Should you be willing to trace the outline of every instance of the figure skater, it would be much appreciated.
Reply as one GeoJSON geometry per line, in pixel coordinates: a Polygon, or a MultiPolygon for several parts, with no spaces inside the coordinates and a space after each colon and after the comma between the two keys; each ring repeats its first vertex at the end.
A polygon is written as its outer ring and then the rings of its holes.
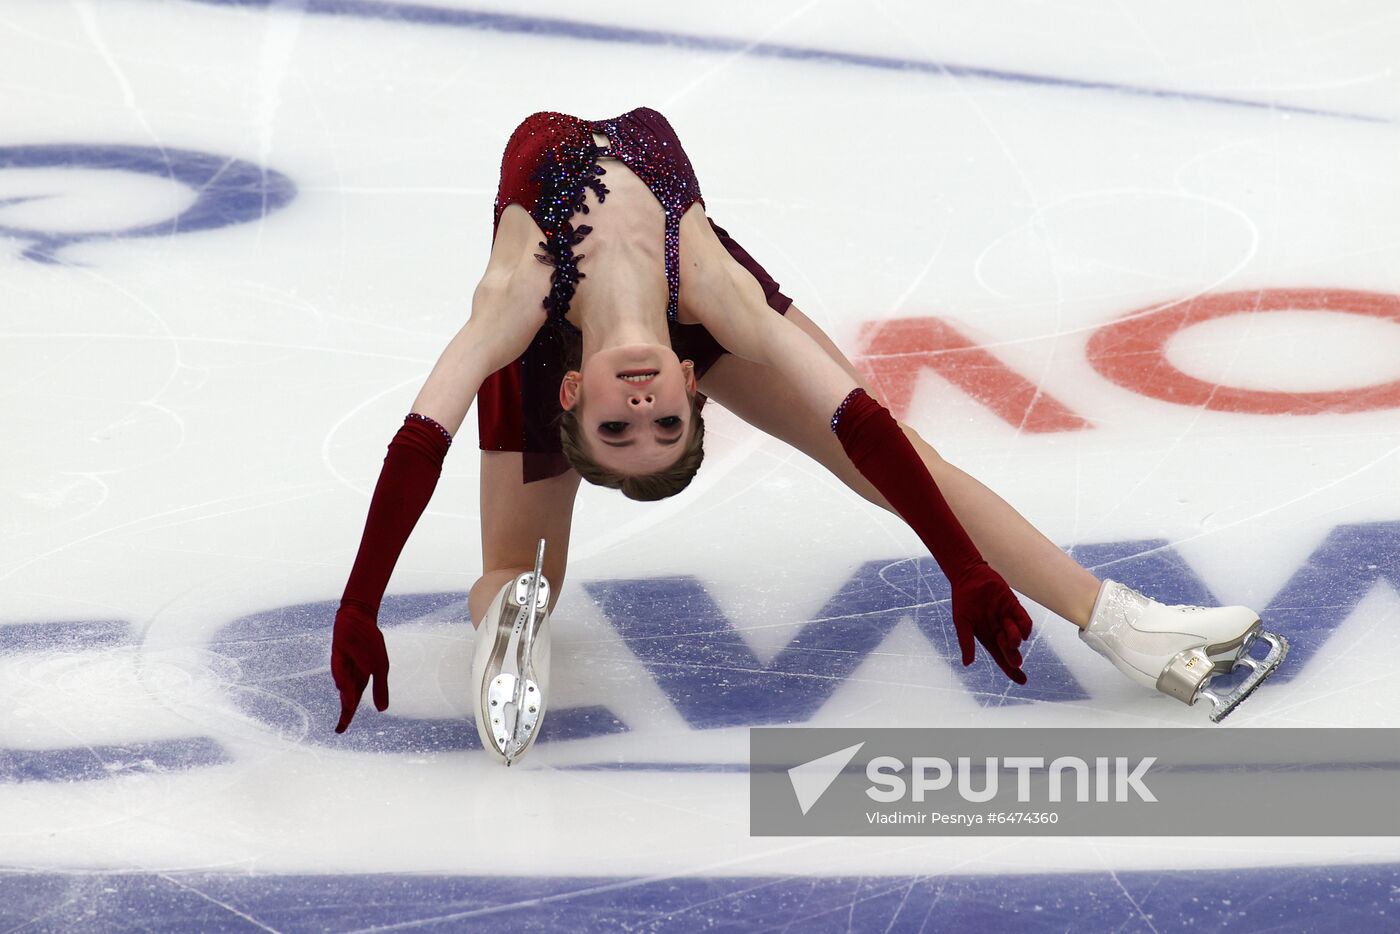
{"type": "Polygon", "coordinates": [[[745,421],[809,455],[867,500],[902,517],[928,549],[951,584],[951,612],[964,665],[971,665],[979,643],[1012,682],[1025,684],[1020,647],[1033,627],[1012,588],[1079,627],[1082,639],[1136,681],[1190,704],[1205,696],[1220,719],[1276,668],[1287,647],[1245,606],[1208,609],[1166,606],[1082,568],[987,487],[948,462],[879,403],[859,371],[746,251],[709,218],[690,162],[667,118],[645,107],[609,120],[587,120],[555,112],[532,114],[513,132],[504,152],[489,262],[472,298],[471,316],[443,350],[388,450],[333,630],[331,670],[343,704],[336,732],[345,731],[370,680],[376,709],[388,708],[388,656],[375,618],[394,564],[433,491],[449,446],[475,399],[479,410],[483,573],[468,595],[476,636],[472,682],[478,729],[486,748],[509,764],[537,737],[548,694],[549,615],[564,577],[574,498],[581,478],[640,500],[657,500],[683,490],[703,462],[703,404],[711,397],[745,421]],[[1208,681],[1239,664],[1250,675],[1227,696],[1210,692],[1208,681]],[[1247,654],[1256,637],[1271,647],[1263,662],[1247,654]]]}

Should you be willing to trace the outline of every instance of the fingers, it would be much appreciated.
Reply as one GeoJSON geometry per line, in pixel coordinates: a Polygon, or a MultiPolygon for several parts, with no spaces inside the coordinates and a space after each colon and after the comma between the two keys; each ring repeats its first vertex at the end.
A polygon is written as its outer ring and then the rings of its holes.
{"type": "Polygon", "coordinates": [[[962,665],[966,667],[972,665],[975,655],[975,641],[971,625],[963,625],[955,620],[955,627],[962,658],[962,665]]]}
{"type": "Polygon", "coordinates": [[[1002,593],[999,603],[1000,626],[1008,633],[1014,632],[1022,642],[1030,637],[1032,630],[1032,620],[1015,594],[1006,588],[1002,593]]]}
{"type": "Polygon", "coordinates": [[[377,710],[383,712],[389,707],[388,670],[387,660],[382,669],[373,674],[373,687],[372,696],[374,705],[377,710]]]}
{"type": "Polygon", "coordinates": [[[1015,633],[1002,630],[997,637],[1002,654],[1012,666],[1018,668],[1022,667],[1023,659],[1019,647],[1020,642],[1015,633]]]}
{"type": "Polygon", "coordinates": [[[1024,659],[1020,649],[1021,642],[1030,635],[1031,620],[1017,599],[1008,592],[1000,607],[1000,611],[984,624],[985,628],[979,638],[996,664],[1009,679],[1018,685],[1026,685],[1028,678],[1022,670],[1024,659]]]}
{"type": "Polygon", "coordinates": [[[1018,685],[1023,685],[1027,683],[1027,677],[1021,669],[1021,659],[1020,652],[1014,649],[1010,652],[1005,651],[1005,644],[1003,640],[1006,634],[1001,632],[995,642],[986,643],[988,653],[1004,674],[1012,681],[1018,685]]]}
{"type": "Polygon", "coordinates": [[[339,719],[335,728],[335,733],[340,734],[345,732],[353,718],[357,709],[367,682],[359,682],[355,685],[347,685],[340,687],[341,711],[339,719]]]}
{"type": "Polygon", "coordinates": [[[1023,685],[1026,681],[1026,673],[1017,668],[1013,668],[1005,662],[1002,658],[998,658],[993,655],[998,666],[1004,674],[1018,685],[1023,685]]]}
{"type": "Polygon", "coordinates": [[[382,636],[377,627],[352,616],[338,617],[332,639],[331,670],[334,682],[340,694],[341,710],[335,730],[337,734],[345,732],[354,717],[364,693],[373,678],[372,700],[379,711],[387,710],[389,702],[387,677],[389,664],[382,636]]]}
{"type": "Polygon", "coordinates": [[[341,709],[339,718],[335,728],[337,734],[344,733],[354,717],[365,689],[369,682],[369,676],[364,674],[352,655],[332,649],[331,669],[334,683],[340,695],[341,709]]]}
{"type": "Polygon", "coordinates": [[[1033,625],[1032,621],[1029,615],[1017,600],[1016,600],[1012,617],[1021,640],[1029,639],[1032,631],[1033,625]]]}
{"type": "Polygon", "coordinates": [[[1021,642],[1029,638],[1032,630],[1032,621],[1017,597],[1007,592],[995,635],[995,650],[989,645],[989,652],[1005,674],[1020,686],[1028,681],[1022,669],[1023,657],[1019,647],[1021,642]]]}

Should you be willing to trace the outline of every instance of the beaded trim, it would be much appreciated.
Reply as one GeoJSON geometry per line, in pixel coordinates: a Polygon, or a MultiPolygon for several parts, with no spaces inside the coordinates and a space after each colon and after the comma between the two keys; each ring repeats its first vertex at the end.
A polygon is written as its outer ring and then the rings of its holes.
{"type": "Polygon", "coordinates": [[[684,211],[692,204],[702,199],[699,184],[692,169],[680,164],[684,154],[671,152],[669,141],[656,139],[651,133],[631,133],[623,117],[590,122],[591,129],[607,137],[612,143],[610,154],[619,159],[641,178],[662,206],[665,217],[663,246],[664,270],[668,286],[667,319],[672,322],[678,321],[678,302],[680,286],[680,239],[679,224],[684,211]]]}
{"type": "MultiPolygon", "coordinates": [[[[566,318],[579,281],[587,276],[578,267],[585,255],[573,251],[594,228],[585,224],[573,225],[574,214],[590,212],[585,192],[592,189],[601,205],[610,191],[598,176],[607,174],[597,161],[605,156],[619,160],[642,179],[662,207],[664,216],[663,263],[668,288],[667,321],[677,322],[680,284],[680,220],[686,208],[701,198],[698,182],[682,151],[673,151],[669,141],[634,129],[624,118],[647,108],[641,108],[613,119],[580,121],[578,136],[551,147],[543,155],[529,178],[540,186],[532,215],[545,236],[534,259],[553,268],[550,290],[543,303],[551,321],[572,332],[578,329],[566,318]],[[593,140],[593,132],[606,136],[610,145],[600,146],[593,140]]],[[[578,119],[546,114],[568,120],[578,119]]]]}
{"type": "Polygon", "coordinates": [[[566,315],[579,281],[587,276],[578,270],[578,264],[587,254],[575,254],[573,249],[593,230],[589,225],[573,226],[572,218],[576,212],[587,214],[590,210],[585,200],[585,189],[592,190],[601,205],[610,191],[598,177],[607,173],[597,162],[601,150],[590,138],[575,151],[548,152],[530,178],[541,185],[534,218],[547,238],[538,245],[545,253],[535,255],[536,260],[553,267],[550,291],[543,303],[552,320],[567,324],[566,315]]]}
{"type": "Polygon", "coordinates": [[[421,421],[426,425],[439,431],[446,440],[449,447],[452,442],[452,435],[440,424],[430,417],[416,413],[409,413],[406,417],[406,419],[421,421]]]}
{"type": "Polygon", "coordinates": [[[857,387],[849,393],[838,407],[832,417],[830,425],[833,433],[837,431],[839,421],[847,407],[860,395],[865,395],[865,391],[862,387],[857,387]]]}

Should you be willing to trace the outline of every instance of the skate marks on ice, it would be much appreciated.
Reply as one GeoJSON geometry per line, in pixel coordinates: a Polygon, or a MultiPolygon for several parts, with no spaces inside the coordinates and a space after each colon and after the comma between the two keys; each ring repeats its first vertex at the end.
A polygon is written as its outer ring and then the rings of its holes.
{"type": "Polygon", "coordinates": [[[204,873],[0,875],[0,925],[6,930],[108,931],[104,919],[137,915],[160,930],[370,931],[392,929],[440,931],[561,930],[580,932],[721,930],[747,932],[799,929],[803,932],[1001,930],[1045,932],[1075,930],[1152,934],[1196,930],[1298,934],[1391,929],[1398,923],[1394,893],[1400,882],[1400,866],[1380,864],[1196,871],[843,877],[774,876],[654,878],[386,875],[291,875],[276,877],[204,873]]]}

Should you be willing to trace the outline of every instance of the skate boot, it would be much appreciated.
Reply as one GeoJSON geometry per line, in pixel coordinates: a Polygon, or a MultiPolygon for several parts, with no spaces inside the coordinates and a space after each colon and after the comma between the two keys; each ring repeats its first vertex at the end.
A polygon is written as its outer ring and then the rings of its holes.
{"type": "Polygon", "coordinates": [[[1164,605],[1112,580],[1105,580],[1095,604],[1089,626],[1080,633],[1083,640],[1136,682],[1191,705],[1203,697],[1212,704],[1210,719],[1218,723],[1275,671],[1288,652],[1288,644],[1283,636],[1264,630],[1256,612],[1241,606],[1214,608],[1164,605]],[[1217,692],[1208,687],[1214,678],[1242,670],[1247,676],[1227,691],[1217,692]],[[1267,656],[1258,660],[1249,654],[1256,641],[1268,646],[1267,656]]]}
{"type": "Polygon", "coordinates": [[[525,753],[535,741],[545,713],[550,661],[550,640],[548,622],[550,587],[542,572],[544,541],[539,541],[534,572],[518,576],[497,594],[476,632],[472,674],[477,730],[485,748],[508,766],[525,753]]]}

